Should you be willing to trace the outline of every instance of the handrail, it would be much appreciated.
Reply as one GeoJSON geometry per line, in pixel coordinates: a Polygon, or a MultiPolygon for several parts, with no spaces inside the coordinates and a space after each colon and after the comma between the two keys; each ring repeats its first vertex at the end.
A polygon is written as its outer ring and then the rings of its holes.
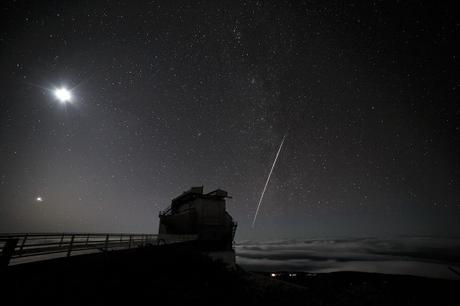
{"type": "Polygon", "coordinates": [[[159,216],[161,216],[170,215],[172,212],[172,205],[168,206],[165,210],[159,212],[159,216]]]}
{"type": "Polygon", "coordinates": [[[0,233],[0,249],[2,250],[0,258],[0,266],[7,266],[10,264],[17,264],[22,262],[49,259],[51,254],[53,257],[68,257],[82,252],[86,253],[101,252],[112,250],[130,249],[150,245],[167,244],[188,241],[197,239],[196,235],[168,235],[129,233],[0,233]]]}

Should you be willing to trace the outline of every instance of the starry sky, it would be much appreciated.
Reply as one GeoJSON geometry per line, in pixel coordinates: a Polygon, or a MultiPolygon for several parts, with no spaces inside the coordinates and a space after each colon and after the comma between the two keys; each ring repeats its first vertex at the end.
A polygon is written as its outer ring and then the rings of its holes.
{"type": "Polygon", "coordinates": [[[459,47],[460,21],[447,3],[414,1],[90,1],[3,1],[0,5],[0,77],[2,81],[0,103],[0,232],[46,231],[111,232],[158,232],[158,212],[168,206],[172,198],[193,186],[204,186],[206,191],[222,188],[231,194],[226,207],[238,223],[237,240],[305,237],[415,235],[460,236],[460,108],[459,47]],[[261,205],[255,228],[250,227],[265,182],[283,136],[287,136],[261,205]],[[72,91],[70,103],[59,103],[52,91],[63,86],[72,91]]]}

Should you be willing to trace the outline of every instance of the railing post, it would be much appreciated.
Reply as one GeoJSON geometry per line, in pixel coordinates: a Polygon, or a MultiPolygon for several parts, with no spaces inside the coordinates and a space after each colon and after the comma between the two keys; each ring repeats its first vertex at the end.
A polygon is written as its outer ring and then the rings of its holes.
{"type": "Polygon", "coordinates": [[[28,237],[28,235],[27,233],[24,237],[19,250],[18,253],[18,255],[21,255],[22,253],[22,251],[25,245],[25,243],[28,237]]]}
{"type": "Polygon", "coordinates": [[[108,233],[106,236],[105,245],[105,251],[107,251],[108,247],[109,237],[108,233]]]}
{"type": "Polygon", "coordinates": [[[0,259],[0,267],[6,267],[8,266],[12,256],[14,255],[14,252],[17,244],[19,240],[18,238],[15,238],[11,239],[7,239],[3,247],[2,252],[0,259]]]}
{"type": "Polygon", "coordinates": [[[88,246],[89,238],[90,238],[90,234],[88,234],[87,237],[86,241],[85,246],[88,246]]]}
{"type": "Polygon", "coordinates": [[[129,242],[128,249],[132,248],[131,247],[132,239],[132,235],[129,235],[129,242]]]}
{"type": "Polygon", "coordinates": [[[75,236],[76,235],[72,235],[71,238],[67,254],[67,256],[68,258],[71,254],[73,244],[75,236]]]}
{"type": "Polygon", "coordinates": [[[61,237],[59,244],[59,247],[61,247],[64,239],[65,234],[64,236],[64,233],[61,237]]]}

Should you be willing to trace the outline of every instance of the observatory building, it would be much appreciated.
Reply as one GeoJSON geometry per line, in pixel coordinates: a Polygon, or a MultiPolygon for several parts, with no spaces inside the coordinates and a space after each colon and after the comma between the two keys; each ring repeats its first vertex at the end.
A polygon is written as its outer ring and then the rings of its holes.
{"type": "Polygon", "coordinates": [[[197,235],[198,242],[202,245],[210,249],[223,251],[232,249],[232,246],[237,224],[226,210],[226,198],[231,198],[226,191],[220,189],[204,194],[202,185],[201,187],[193,187],[179,196],[173,199],[171,205],[164,211],[160,212],[160,219],[159,234],[174,234],[197,235]]]}

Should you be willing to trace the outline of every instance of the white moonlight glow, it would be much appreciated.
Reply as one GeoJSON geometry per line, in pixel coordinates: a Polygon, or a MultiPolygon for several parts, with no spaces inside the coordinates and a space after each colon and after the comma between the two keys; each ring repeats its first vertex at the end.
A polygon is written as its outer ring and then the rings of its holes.
{"type": "Polygon", "coordinates": [[[42,202],[43,200],[43,198],[39,196],[36,198],[37,203],[38,202],[42,202]]]}
{"type": "Polygon", "coordinates": [[[72,97],[71,92],[67,89],[63,87],[63,88],[56,89],[54,92],[56,98],[62,103],[70,102],[72,97]]]}

